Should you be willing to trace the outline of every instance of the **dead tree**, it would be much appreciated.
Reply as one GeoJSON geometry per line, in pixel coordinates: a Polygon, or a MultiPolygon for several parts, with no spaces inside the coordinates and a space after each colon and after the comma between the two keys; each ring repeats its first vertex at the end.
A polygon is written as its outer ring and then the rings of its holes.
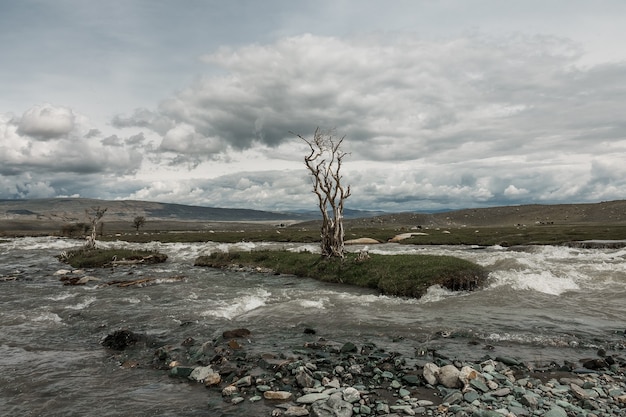
{"type": "Polygon", "coordinates": [[[96,249],[96,238],[98,226],[107,210],[107,208],[102,209],[98,206],[99,207],[91,207],[91,209],[86,209],[85,212],[89,220],[91,227],[91,232],[87,239],[85,246],[88,249],[96,249]]]}
{"type": "Polygon", "coordinates": [[[311,141],[300,135],[296,135],[310,146],[310,153],[304,157],[304,161],[313,181],[313,191],[318,199],[318,205],[322,215],[321,238],[321,254],[326,257],[344,257],[344,238],[343,213],[345,200],[350,196],[350,186],[344,187],[341,183],[342,178],[340,172],[344,158],[347,154],[340,149],[345,136],[337,139],[332,136],[332,132],[324,132],[317,128],[311,141]]]}

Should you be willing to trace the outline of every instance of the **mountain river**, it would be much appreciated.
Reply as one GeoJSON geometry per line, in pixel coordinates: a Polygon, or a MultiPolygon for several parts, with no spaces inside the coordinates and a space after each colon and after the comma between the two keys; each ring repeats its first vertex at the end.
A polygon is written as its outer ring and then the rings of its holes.
{"type": "Polygon", "coordinates": [[[490,271],[486,287],[477,291],[454,293],[433,286],[421,300],[381,296],[375,291],[284,275],[219,270],[192,266],[197,256],[217,251],[275,248],[316,251],[317,245],[272,243],[131,244],[122,242],[99,242],[99,246],[147,247],[169,255],[165,264],[85,270],[82,275],[97,278],[82,286],[64,286],[56,271],[70,268],[53,257],[83,243],[79,241],[49,237],[7,239],[0,244],[0,416],[242,416],[198,383],[184,382],[146,364],[130,368],[121,366],[121,355],[100,345],[103,338],[120,328],[147,335],[153,343],[131,354],[145,361],[159,345],[179,344],[189,336],[202,342],[214,339],[227,330],[245,327],[252,332],[245,347],[256,352],[281,352],[321,337],[339,342],[368,343],[413,357],[434,350],[450,357],[476,360],[486,355],[514,357],[536,367],[594,356],[599,348],[620,355],[626,347],[626,249],[580,249],[552,246],[532,246],[520,248],[449,246],[373,245],[366,248],[370,253],[397,254],[446,254],[474,261],[490,271]],[[108,281],[156,277],[152,285],[124,287],[101,285],[108,281]],[[315,329],[316,335],[304,334],[306,328],[315,329]]]}

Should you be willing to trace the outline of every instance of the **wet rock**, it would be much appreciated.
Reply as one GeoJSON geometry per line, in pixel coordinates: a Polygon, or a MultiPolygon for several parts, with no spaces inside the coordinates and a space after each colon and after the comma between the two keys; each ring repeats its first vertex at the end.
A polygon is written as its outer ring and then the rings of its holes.
{"type": "Polygon", "coordinates": [[[308,410],[304,407],[296,406],[289,406],[283,415],[286,417],[296,417],[307,416],[310,414],[308,410]]]}
{"type": "Polygon", "coordinates": [[[113,333],[108,335],[102,340],[101,344],[106,347],[110,349],[117,350],[124,350],[129,347],[135,345],[141,338],[141,336],[131,331],[126,329],[117,330],[113,333]]]}
{"type": "Polygon", "coordinates": [[[296,402],[300,404],[311,404],[317,401],[330,399],[330,395],[326,393],[309,393],[311,394],[306,394],[298,398],[297,398],[296,402]]]}
{"type": "Polygon", "coordinates": [[[223,332],[222,337],[225,339],[244,338],[250,336],[251,334],[250,330],[243,328],[238,328],[240,329],[236,329],[223,332]]]}

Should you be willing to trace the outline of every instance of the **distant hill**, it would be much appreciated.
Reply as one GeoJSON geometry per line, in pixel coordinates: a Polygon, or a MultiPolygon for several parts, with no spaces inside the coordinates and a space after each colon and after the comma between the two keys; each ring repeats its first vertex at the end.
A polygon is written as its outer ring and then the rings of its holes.
{"type": "Polygon", "coordinates": [[[15,200],[0,200],[0,220],[38,220],[61,221],[66,223],[86,221],[85,210],[95,207],[107,208],[106,221],[131,221],[137,216],[142,216],[150,220],[207,221],[227,222],[284,221],[301,221],[314,218],[314,216],[303,214],[274,212],[246,209],[205,207],[177,204],[137,201],[132,200],[116,201],[76,198],[56,198],[50,199],[15,200]]]}
{"type": "Polygon", "coordinates": [[[626,224],[626,199],[606,202],[583,204],[531,205],[507,206],[484,208],[455,210],[435,213],[397,213],[378,216],[366,219],[348,220],[347,223],[358,224],[380,224],[405,226],[464,227],[505,226],[547,224],[594,224],[611,225],[626,224]]]}
{"type": "MultiPolygon", "coordinates": [[[[88,221],[84,210],[97,206],[108,209],[104,219],[110,229],[132,229],[132,220],[138,216],[144,216],[153,229],[170,230],[195,230],[212,227],[216,224],[239,223],[278,224],[318,222],[321,214],[315,210],[290,213],[230,208],[220,208],[128,200],[122,201],[111,201],[76,198],[58,198],[52,199],[17,200],[0,200],[0,234],[16,231],[23,233],[41,233],[58,229],[63,225],[88,221]]],[[[506,226],[544,224],[590,224],[613,225],[626,224],[626,200],[586,204],[528,205],[468,209],[431,213],[414,212],[396,213],[385,213],[373,211],[345,210],[346,227],[465,227],[506,226]]]]}

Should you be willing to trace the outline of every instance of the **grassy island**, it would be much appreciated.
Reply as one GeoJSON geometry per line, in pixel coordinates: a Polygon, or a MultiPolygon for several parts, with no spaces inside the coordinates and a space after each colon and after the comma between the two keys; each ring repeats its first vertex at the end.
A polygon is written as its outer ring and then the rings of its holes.
{"type": "Polygon", "coordinates": [[[196,259],[195,265],[219,268],[235,268],[250,267],[282,274],[291,274],[301,277],[307,277],[329,282],[341,283],[376,289],[384,294],[409,297],[421,297],[431,285],[437,285],[454,290],[473,290],[484,283],[487,273],[483,268],[469,261],[449,256],[421,255],[370,255],[364,259],[357,254],[347,254],[344,259],[333,258],[327,259],[308,252],[266,251],[255,251],[251,252],[216,253],[206,256],[201,256],[196,259]]]}
{"type": "Polygon", "coordinates": [[[142,250],[133,250],[117,248],[105,249],[92,249],[81,248],[64,252],[56,258],[68,264],[75,268],[88,268],[135,264],[149,264],[165,262],[168,256],[154,251],[142,250]]]}

